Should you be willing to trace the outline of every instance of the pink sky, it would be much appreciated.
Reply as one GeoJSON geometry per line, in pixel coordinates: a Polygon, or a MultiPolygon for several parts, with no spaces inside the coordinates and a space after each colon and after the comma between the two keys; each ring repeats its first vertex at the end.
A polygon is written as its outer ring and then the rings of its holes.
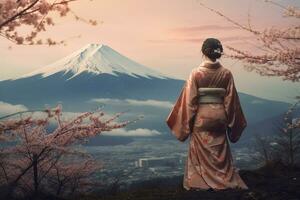
{"type": "MultiPolygon", "coordinates": [[[[57,24],[42,36],[49,36],[55,39],[67,39],[67,46],[48,47],[44,46],[16,46],[4,39],[0,39],[0,67],[1,71],[0,79],[12,78],[26,73],[55,61],[84,46],[88,43],[103,43],[138,62],[166,74],[185,79],[192,68],[196,67],[201,61],[200,49],[204,39],[208,37],[215,37],[220,39],[223,44],[229,44],[239,48],[252,49],[255,42],[250,34],[237,28],[219,16],[200,6],[197,0],[83,0],[72,4],[72,9],[79,15],[87,19],[92,18],[104,23],[95,27],[76,21],[71,17],[56,20],[57,24]],[[72,38],[80,34],[81,38],[72,38]],[[8,50],[8,46],[13,46],[12,50],[8,50]]],[[[248,10],[250,11],[251,22],[255,28],[260,29],[270,26],[285,26],[291,21],[281,17],[282,10],[261,0],[202,0],[207,5],[221,11],[231,18],[247,26],[248,10]]],[[[222,60],[227,67],[237,74],[237,81],[240,85],[239,89],[245,92],[255,94],[254,88],[245,82],[250,74],[241,69],[239,64],[234,64],[228,60],[222,60]]],[[[267,88],[270,83],[270,79],[258,78],[258,82],[267,88]]],[[[300,5],[294,0],[275,1],[284,4],[300,5]]],[[[285,87],[295,87],[289,84],[285,87]]]]}

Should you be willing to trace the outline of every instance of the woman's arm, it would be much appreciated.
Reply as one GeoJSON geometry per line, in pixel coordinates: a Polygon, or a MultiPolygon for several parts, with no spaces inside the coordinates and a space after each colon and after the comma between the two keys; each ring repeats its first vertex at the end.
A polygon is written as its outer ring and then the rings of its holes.
{"type": "Polygon", "coordinates": [[[179,140],[181,141],[185,141],[188,137],[189,135],[192,131],[193,124],[193,120],[197,110],[197,96],[198,88],[195,76],[196,73],[195,68],[190,74],[184,85],[178,98],[174,106],[166,120],[167,124],[171,130],[173,135],[179,140]]]}
{"type": "Polygon", "coordinates": [[[227,131],[230,141],[234,143],[238,141],[243,131],[246,127],[247,126],[247,122],[241,106],[238,94],[235,86],[234,79],[231,72],[229,74],[229,80],[227,88],[225,97],[224,98],[224,104],[228,120],[228,129],[227,131]]]}

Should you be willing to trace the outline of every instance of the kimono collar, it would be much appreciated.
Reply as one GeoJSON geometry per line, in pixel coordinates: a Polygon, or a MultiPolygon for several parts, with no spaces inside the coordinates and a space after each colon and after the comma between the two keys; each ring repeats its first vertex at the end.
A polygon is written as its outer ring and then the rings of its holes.
{"type": "Polygon", "coordinates": [[[205,59],[200,65],[200,66],[210,69],[218,69],[221,65],[219,61],[220,60],[217,60],[214,62],[210,60],[205,59]]]}

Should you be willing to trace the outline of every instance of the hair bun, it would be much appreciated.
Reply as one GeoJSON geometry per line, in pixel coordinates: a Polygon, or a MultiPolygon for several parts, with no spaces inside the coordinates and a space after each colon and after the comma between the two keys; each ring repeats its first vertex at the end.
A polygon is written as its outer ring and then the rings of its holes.
{"type": "Polygon", "coordinates": [[[202,49],[202,53],[214,61],[222,56],[223,48],[221,43],[218,39],[212,38],[208,38],[203,42],[202,49]]]}

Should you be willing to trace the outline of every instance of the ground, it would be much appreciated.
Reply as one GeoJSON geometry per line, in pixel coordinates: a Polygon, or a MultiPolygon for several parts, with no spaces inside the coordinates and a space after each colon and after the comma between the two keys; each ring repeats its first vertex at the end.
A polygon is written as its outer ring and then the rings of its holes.
{"type": "Polygon", "coordinates": [[[105,188],[104,190],[96,190],[92,193],[73,196],[69,198],[60,198],[49,196],[46,194],[40,194],[34,197],[30,196],[24,199],[37,200],[70,200],[68,199],[77,200],[155,200],[223,200],[300,200],[300,167],[291,168],[284,165],[280,162],[277,162],[255,170],[241,170],[240,175],[248,186],[250,190],[235,190],[231,189],[220,191],[186,191],[182,186],[183,177],[181,176],[165,178],[158,178],[146,181],[142,181],[131,185],[129,188],[120,190],[118,187],[105,188]]]}
{"type": "Polygon", "coordinates": [[[159,200],[197,200],[201,199],[210,200],[226,199],[235,200],[235,199],[242,200],[260,200],[264,199],[279,200],[300,200],[300,168],[291,169],[285,166],[280,163],[276,163],[269,166],[260,168],[256,170],[241,170],[240,175],[247,184],[250,190],[237,190],[211,191],[187,191],[182,188],[182,182],[181,184],[182,177],[164,178],[149,181],[145,181],[135,185],[128,189],[129,190],[115,192],[114,194],[110,193],[104,194],[95,194],[90,196],[80,197],[80,199],[91,200],[159,200]]]}

